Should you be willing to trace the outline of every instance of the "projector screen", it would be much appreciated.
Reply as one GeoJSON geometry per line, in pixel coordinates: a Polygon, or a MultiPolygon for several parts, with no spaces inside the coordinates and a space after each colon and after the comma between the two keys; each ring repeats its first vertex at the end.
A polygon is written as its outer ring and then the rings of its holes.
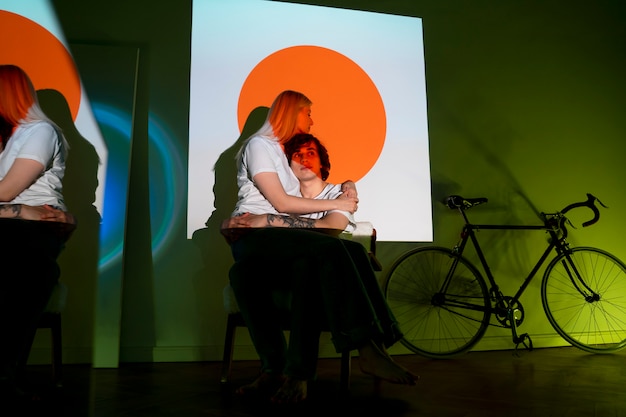
{"type": "Polygon", "coordinates": [[[228,217],[234,206],[234,194],[223,195],[223,187],[218,187],[217,177],[236,189],[234,156],[243,139],[260,126],[273,100],[281,91],[289,89],[302,92],[312,100],[312,131],[328,148],[331,161],[329,182],[339,183],[349,179],[356,182],[360,201],[356,221],[370,221],[376,229],[379,241],[432,241],[431,191],[422,24],[421,18],[261,0],[194,0],[193,5],[190,95],[188,199],[188,237],[204,226],[210,216],[228,217]]]}

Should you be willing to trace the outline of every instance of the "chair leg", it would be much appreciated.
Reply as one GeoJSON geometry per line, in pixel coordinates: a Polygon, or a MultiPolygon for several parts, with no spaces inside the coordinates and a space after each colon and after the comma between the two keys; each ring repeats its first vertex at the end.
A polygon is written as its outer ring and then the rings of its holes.
{"type": "Polygon", "coordinates": [[[349,394],[350,390],[351,365],[351,352],[347,351],[342,353],[341,358],[341,365],[340,388],[341,394],[345,395],[349,394]]]}
{"type": "Polygon", "coordinates": [[[22,354],[18,362],[18,374],[21,377],[24,372],[36,333],[37,329],[42,328],[49,328],[51,337],[51,353],[52,375],[52,382],[57,387],[62,387],[62,340],[61,317],[60,313],[54,313],[46,312],[41,315],[36,329],[31,332],[24,346],[22,354]]]}
{"type": "Polygon", "coordinates": [[[54,314],[50,316],[50,324],[52,344],[52,356],[53,378],[53,382],[56,387],[62,387],[62,339],[61,318],[61,314],[54,314]]]}
{"type": "Polygon", "coordinates": [[[230,379],[232,364],[236,331],[238,319],[235,314],[229,314],[228,316],[226,332],[225,336],[223,357],[222,366],[222,370],[221,383],[223,387],[228,384],[230,379]]]}

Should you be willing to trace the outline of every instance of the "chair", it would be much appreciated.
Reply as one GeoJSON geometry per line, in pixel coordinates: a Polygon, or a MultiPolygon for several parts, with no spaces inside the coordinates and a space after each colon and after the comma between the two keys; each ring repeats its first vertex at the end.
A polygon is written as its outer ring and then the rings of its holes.
{"type": "MultiPolygon", "coordinates": [[[[231,287],[228,284],[223,291],[223,295],[224,307],[227,313],[227,319],[222,366],[221,384],[223,389],[226,390],[229,384],[232,367],[235,340],[237,327],[246,327],[243,317],[239,310],[231,287]]],[[[369,222],[357,222],[356,230],[351,234],[345,234],[341,237],[361,242],[368,250],[370,257],[370,261],[375,271],[381,271],[382,267],[376,256],[376,231],[369,222]]],[[[350,390],[351,356],[351,352],[345,352],[341,354],[340,375],[340,390],[342,394],[347,394],[350,390]]],[[[282,324],[284,330],[289,330],[289,320],[287,316],[282,324]]],[[[327,328],[322,331],[329,331],[327,328]]]]}
{"type": "Polygon", "coordinates": [[[56,387],[62,387],[62,347],[61,314],[65,307],[67,298],[67,286],[60,282],[54,288],[49,301],[39,320],[37,327],[50,329],[51,337],[51,355],[53,382],[56,387]]]}
{"type": "MultiPolygon", "coordinates": [[[[37,329],[50,329],[51,347],[52,381],[54,386],[58,388],[62,387],[62,340],[61,313],[65,308],[68,290],[64,283],[58,282],[55,286],[46,307],[42,313],[37,324],[37,329]]],[[[35,335],[34,331],[27,345],[27,350],[21,360],[19,366],[22,372],[26,366],[35,335]]]]}

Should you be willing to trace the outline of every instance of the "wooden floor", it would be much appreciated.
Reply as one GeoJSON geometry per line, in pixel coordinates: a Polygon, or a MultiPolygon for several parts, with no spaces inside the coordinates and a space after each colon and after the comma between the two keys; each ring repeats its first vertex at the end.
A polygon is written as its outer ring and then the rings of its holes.
{"type": "MultiPolygon", "coordinates": [[[[339,359],[320,359],[318,380],[310,387],[309,398],[305,403],[293,406],[273,406],[269,404],[242,400],[222,391],[219,383],[221,364],[217,362],[186,363],[125,364],[118,369],[91,369],[87,366],[65,365],[64,370],[64,388],[52,391],[47,385],[50,368],[45,366],[29,366],[28,377],[34,387],[43,397],[40,407],[46,408],[45,416],[86,417],[238,416],[322,416],[329,415],[397,417],[404,416],[524,417],[563,416],[605,417],[626,416],[626,352],[612,355],[593,355],[569,347],[523,351],[516,355],[513,351],[473,352],[456,359],[430,360],[414,355],[395,356],[397,361],[417,372],[422,377],[416,386],[410,387],[383,384],[381,391],[376,395],[372,380],[358,371],[358,359],[353,359],[350,396],[339,397],[339,359]]],[[[256,377],[258,369],[257,361],[240,361],[234,363],[232,379],[235,387],[256,377]]]]}

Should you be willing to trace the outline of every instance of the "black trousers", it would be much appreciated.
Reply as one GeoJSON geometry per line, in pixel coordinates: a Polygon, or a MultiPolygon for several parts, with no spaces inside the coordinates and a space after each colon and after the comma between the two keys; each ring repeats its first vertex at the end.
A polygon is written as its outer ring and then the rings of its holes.
{"type": "Polygon", "coordinates": [[[265,372],[281,372],[306,380],[314,375],[318,356],[320,328],[330,328],[333,343],[337,353],[357,349],[370,340],[389,346],[402,337],[394,317],[387,305],[365,249],[361,244],[307,229],[265,228],[252,230],[230,245],[235,262],[229,273],[232,288],[265,372]],[[282,315],[274,299],[276,292],[290,294],[291,329],[287,347],[281,325],[282,315]]]}
{"type": "Polygon", "coordinates": [[[0,231],[3,243],[0,248],[0,331],[2,335],[0,346],[0,383],[10,385],[15,383],[16,374],[18,363],[25,361],[40,317],[60,276],[60,271],[56,260],[63,247],[68,234],[62,233],[67,227],[54,225],[49,222],[38,222],[10,219],[0,219],[0,231]]]}

